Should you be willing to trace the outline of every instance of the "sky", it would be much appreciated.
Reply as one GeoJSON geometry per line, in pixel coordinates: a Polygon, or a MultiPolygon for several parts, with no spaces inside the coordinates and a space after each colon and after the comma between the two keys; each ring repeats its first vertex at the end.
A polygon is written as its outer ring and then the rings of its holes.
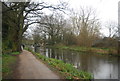
{"type": "Polygon", "coordinates": [[[79,8],[81,6],[86,6],[90,7],[88,6],[95,8],[98,16],[101,20],[102,21],[106,21],[110,20],[117,21],[118,17],[117,19],[118,15],[118,4],[119,0],[69,0],[70,6],[74,8],[75,9],[79,8]]]}
{"type": "MultiPolygon", "coordinates": [[[[81,6],[86,7],[91,7],[95,9],[96,10],[96,14],[99,19],[100,19],[102,25],[102,29],[101,32],[104,33],[105,36],[108,36],[109,35],[108,30],[104,25],[107,23],[105,22],[112,21],[118,22],[118,3],[120,0],[62,0],[65,1],[69,3],[69,7],[75,9],[75,10],[79,10],[81,6]]],[[[57,0],[43,0],[45,1],[49,2],[47,3],[52,2],[54,4],[55,4],[59,1],[57,0]]]]}
{"type": "Polygon", "coordinates": [[[118,22],[118,3],[120,0],[35,0],[40,2],[43,1],[44,1],[48,3],[56,4],[60,1],[63,1],[68,2],[70,8],[72,8],[77,11],[79,11],[80,7],[93,7],[91,8],[95,9],[97,17],[100,21],[102,25],[101,33],[105,34],[104,35],[104,36],[108,36],[109,35],[109,31],[108,30],[105,26],[106,22],[111,21],[118,22]]]}
{"type": "MultiPolygon", "coordinates": [[[[85,6],[90,7],[91,7],[95,9],[97,13],[97,16],[102,20],[100,21],[105,21],[112,20],[117,22],[118,18],[118,3],[120,0],[60,0],[60,1],[64,1],[69,3],[69,7],[74,8],[76,10],[80,10],[78,9],[82,6],[87,7],[85,6]]],[[[40,1],[45,1],[49,3],[57,4],[59,1],[59,0],[37,0],[40,1]]]]}
{"type": "Polygon", "coordinates": [[[109,36],[109,32],[107,28],[105,26],[106,22],[111,21],[119,22],[118,21],[118,3],[120,0],[69,0],[70,6],[77,10],[81,7],[79,6],[88,6],[89,8],[89,6],[95,9],[96,10],[96,14],[99,19],[100,19],[102,25],[101,34],[102,32],[105,36],[109,36]]]}

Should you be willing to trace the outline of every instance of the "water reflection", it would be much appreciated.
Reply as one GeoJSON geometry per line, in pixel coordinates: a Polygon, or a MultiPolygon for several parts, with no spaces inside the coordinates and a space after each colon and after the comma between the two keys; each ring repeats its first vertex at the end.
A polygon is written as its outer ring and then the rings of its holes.
{"type": "MultiPolygon", "coordinates": [[[[120,59],[118,57],[108,56],[101,55],[95,54],[90,54],[86,53],[78,52],[67,50],[56,49],[48,48],[36,48],[36,52],[40,53],[50,58],[55,58],[61,60],[65,61],[64,62],[73,64],[74,66],[75,67],[81,70],[81,69],[85,71],[90,72],[93,74],[95,79],[118,79],[118,64],[120,61],[120,59]]],[[[120,71],[119,72],[120,74],[120,71]]]]}

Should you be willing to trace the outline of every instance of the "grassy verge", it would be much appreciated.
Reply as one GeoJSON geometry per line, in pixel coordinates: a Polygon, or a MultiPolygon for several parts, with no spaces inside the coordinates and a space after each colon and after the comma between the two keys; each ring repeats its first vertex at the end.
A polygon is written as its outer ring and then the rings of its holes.
{"type": "Polygon", "coordinates": [[[50,47],[62,49],[67,49],[75,51],[87,52],[101,54],[117,54],[117,50],[114,48],[108,48],[110,49],[106,48],[101,48],[89,47],[85,47],[75,46],[71,46],[59,45],[56,45],[52,46],[48,46],[50,47]]]}
{"type": "Polygon", "coordinates": [[[13,68],[14,70],[13,66],[14,67],[17,60],[17,56],[15,56],[19,54],[19,52],[13,52],[9,54],[6,54],[2,55],[2,75],[3,79],[10,78],[12,78],[13,68]]]}
{"type": "Polygon", "coordinates": [[[65,79],[85,79],[89,80],[93,78],[92,77],[91,74],[84,71],[80,71],[77,69],[73,67],[73,65],[66,63],[63,62],[63,61],[51,58],[46,57],[38,53],[33,52],[31,51],[36,57],[42,60],[50,66],[55,69],[61,74],[63,74],[61,75],[65,77],[65,79]]]}

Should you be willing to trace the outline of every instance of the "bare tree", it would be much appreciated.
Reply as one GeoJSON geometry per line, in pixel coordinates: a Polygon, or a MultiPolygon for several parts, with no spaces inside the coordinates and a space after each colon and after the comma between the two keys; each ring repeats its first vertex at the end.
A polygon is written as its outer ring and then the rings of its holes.
{"type": "MultiPolygon", "coordinates": [[[[34,2],[7,2],[7,3],[6,2],[2,3],[4,7],[2,8],[4,8],[2,12],[4,14],[6,14],[4,15],[9,17],[9,19],[7,23],[9,27],[10,24],[12,28],[13,26],[13,30],[14,29],[16,30],[11,32],[15,32],[14,35],[14,37],[15,35],[14,40],[10,39],[12,40],[10,41],[14,41],[14,49],[11,50],[16,51],[21,51],[21,42],[23,33],[26,31],[31,24],[38,23],[36,20],[37,18],[42,16],[41,13],[42,15],[42,10],[47,8],[63,11],[65,9],[66,3],[64,3],[64,2],[57,5],[46,4],[45,2],[36,3],[34,2]],[[11,13],[11,15],[10,16],[7,14],[11,13]],[[8,23],[9,21],[11,23],[8,23]]],[[[11,34],[12,33],[8,34],[11,35],[11,34]]],[[[5,20],[4,22],[6,22],[5,20]]]]}
{"type": "MultiPolygon", "coordinates": [[[[119,49],[118,48],[118,44],[119,46],[118,41],[118,26],[117,22],[113,21],[107,21],[106,26],[105,26],[109,31],[109,35],[107,39],[108,39],[107,43],[107,47],[110,48],[114,49],[113,48],[119,49]]],[[[111,53],[111,49],[109,49],[109,53],[111,53]]]]}
{"type": "Polygon", "coordinates": [[[105,28],[106,26],[109,31],[109,38],[112,38],[117,37],[118,33],[118,29],[117,22],[113,21],[107,21],[105,26],[105,28]]]}
{"type": "Polygon", "coordinates": [[[60,41],[58,40],[61,39],[62,32],[61,32],[65,24],[65,21],[62,15],[57,13],[58,14],[54,13],[50,15],[46,15],[41,18],[39,22],[41,22],[39,24],[39,28],[41,31],[41,33],[42,31],[44,35],[45,33],[48,38],[49,40],[49,43],[53,45],[54,44],[60,41]]]}
{"type": "Polygon", "coordinates": [[[91,8],[80,8],[80,12],[79,13],[77,12],[78,13],[73,13],[73,18],[72,16],[73,20],[72,18],[73,26],[78,32],[77,31],[78,39],[78,44],[82,46],[91,46],[92,44],[96,39],[97,38],[98,38],[100,34],[99,29],[100,31],[100,23],[98,19],[96,18],[95,11],[91,8]]]}

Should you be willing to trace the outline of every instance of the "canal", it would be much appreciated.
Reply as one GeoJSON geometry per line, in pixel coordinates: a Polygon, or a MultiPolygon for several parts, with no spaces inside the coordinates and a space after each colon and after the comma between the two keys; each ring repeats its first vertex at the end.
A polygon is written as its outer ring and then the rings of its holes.
{"type": "Polygon", "coordinates": [[[87,53],[79,52],[70,50],[66,50],[51,48],[43,48],[37,47],[35,50],[36,52],[41,53],[41,54],[47,56],[45,57],[53,58],[57,59],[62,60],[67,63],[73,64],[75,68],[80,69],[78,70],[83,70],[89,72],[93,74],[94,79],[118,79],[120,73],[119,69],[120,61],[119,57],[112,56],[106,55],[95,54],[87,53]]]}

